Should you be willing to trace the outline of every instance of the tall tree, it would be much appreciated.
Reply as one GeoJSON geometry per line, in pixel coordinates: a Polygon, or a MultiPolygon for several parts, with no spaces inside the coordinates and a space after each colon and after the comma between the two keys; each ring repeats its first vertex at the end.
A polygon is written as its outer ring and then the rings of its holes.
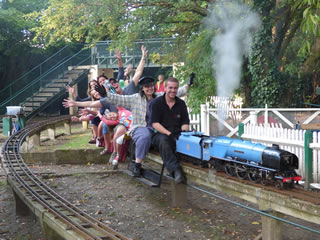
{"type": "Polygon", "coordinates": [[[31,30],[36,30],[35,42],[41,41],[46,45],[50,45],[55,44],[56,41],[91,43],[101,40],[106,40],[115,38],[123,25],[127,9],[125,5],[126,1],[122,0],[117,1],[109,0],[97,0],[93,1],[89,0],[50,0],[48,8],[42,11],[34,12],[27,16],[31,19],[39,19],[40,24],[31,30]]]}
{"type": "Polygon", "coordinates": [[[1,4],[0,13],[0,88],[3,89],[3,87],[17,78],[24,72],[33,67],[36,62],[38,62],[37,58],[40,59],[43,52],[43,49],[31,46],[31,32],[28,30],[35,24],[25,20],[24,14],[43,8],[45,8],[47,1],[43,0],[33,0],[31,1],[19,0],[7,1],[1,4]]]}
{"type": "MultiPolygon", "coordinates": [[[[214,4],[219,1],[211,0],[120,0],[116,1],[110,0],[49,0],[49,4],[46,10],[33,13],[28,17],[39,20],[40,25],[32,29],[37,32],[35,41],[47,45],[54,44],[58,41],[93,43],[100,40],[118,40],[118,45],[123,47],[136,39],[166,37],[175,39],[175,45],[169,46],[171,54],[159,60],[163,62],[184,62],[185,66],[180,68],[180,76],[185,79],[191,71],[196,71],[198,88],[191,89],[189,100],[193,103],[204,101],[207,96],[215,94],[215,80],[212,76],[213,71],[211,67],[212,60],[210,40],[216,33],[203,27],[203,20],[208,14],[210,4],[214,4]]],[[[316,40],[319,35],[319,19],[318,15],[320,0],[273,0],[269,1],[261,0],[239,0],[238,2],[250,4],[261,14],[263,21],[263,28],[258,36],[250,61],[244,60],[244,71],[242,84],[245,84],[247,104],[253,106],[267,104],[276,106],[282,103],[288,105],[304,96],[297,93],[302,90],[308,91],[301,78],[296,77],[301,73],[304,65],[316,66],[319,60],[316,56],[312,62],[310,57],[314,55],[316,40]],[[289,89],[284,91],[285,82],[289,89]]]]}
{"type": "Polygon", "coordinates": [[[252,75],[252,83],[253,89],[251,93],[251,104],[255,104],[257,106],[262,107],[266,104],[272,107],[277,106],[282,102],[279,102],[281,94],[281,77],[277,63],[275,59],[274,51],[272,49],[272,31],[273,25],[272,16],[272,12],[275,8],[276,0],[272,1],[254,0],[254,9],[259,12],[262,17],[262,28],[260,32],[256,35],[254,44],[253,48],[253,52],[250,57],[249,68],[250,72],[252,75]]]}

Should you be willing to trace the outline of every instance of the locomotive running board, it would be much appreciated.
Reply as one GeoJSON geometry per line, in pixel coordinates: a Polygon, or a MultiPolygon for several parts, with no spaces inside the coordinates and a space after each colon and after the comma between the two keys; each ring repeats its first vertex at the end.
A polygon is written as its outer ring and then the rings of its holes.
{"type": "Polygon", "coordinates": [[[276,172],[276,170],[271,168],[263,167],[259,165],[252,164],[239,161],[232,159],[224,158],[216,157],[211,158],[213,159],[220,160],[230,162],[237,163],[243,165],[250,166],[248,167],[253,167],[263,170],[272,172],[276,172]]]}
{"type": "MultiPolygon", "coordinates": [[[[140,177],[135,177],[136,180],[151,187],[160,187],[162,180],[164,169],[164,165],[162,165],[162,168],[160,174],[158,172],[151,170],[153,169],[142,168],[141,170],[142,176],[140,177]]],[[[134,177],[132,172],[133,164],[135,163],[129,163],[128,170],[124,170],[123,172],[130,176],[134,177]]],[[[144,164],[143,166],[145,166],[144,164]]]]}

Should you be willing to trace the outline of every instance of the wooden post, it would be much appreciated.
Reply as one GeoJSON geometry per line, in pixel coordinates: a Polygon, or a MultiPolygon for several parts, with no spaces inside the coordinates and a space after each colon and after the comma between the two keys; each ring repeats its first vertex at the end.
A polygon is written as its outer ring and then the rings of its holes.
{"type": "Polygon", "coordinates": [[[264,126],[267,126],[268,122],[268,108],[267,104],[265,104],[265,108],[264,121],[264,126]]]}
{"type": "Polygon", "coordinates": [[[312,181],[312,161],[313,163],[312,154],[312,149],[310,148],[310,144],[312,141],[312,132],[309,130],[308,129],[305,133],[305,140],[304,144],[305,152],[305,182],[304,189],[309,190],[310,188],[310,184],[312,181]]]}
{"type": "Polygon", "coordinates": [[[241,138],[242,134],[243,136],[244,130],[244,124],[243,123],[239,123],[238,130],[238,136],[240,140],[241,138]]]}
{"type": "Polygon", "coordinates": [[[71,135],[71,120],[68,121],[64,123],[65,132],[67,135],[71,135]]]}
{"type": "Polygon", "coordinates": [[[209,135],[210,133],[209,121],[208,106],[205,104],[201,104],[201,131],[205,133],[203,134],[209,135]]]}
{"type": "Polygon", "coordinates": [[[88,121],[82,121],[82,127],[84,130],[88,129],[88,121]]]}
{"type": "Polygon", "coordinates": [[[178,184],[173,181],[171,182],[172,196],[172,207],[186,207],[187,205],[187,185],[182,183],[178,184]]]}
{"type": "MultiPolygon", "coordinates": [[[[273,218],[261,215],[262,225],[262,239],[265,240],[281,240],[282,238],[282,222],[279,221],[273,218]]],[[[284,215],[282,213],[274,211],[268,211],[268,209],[269,209],[268,202],[261,200],[259,204],[259,208],[263,211],[267,211],[269,212],[268,213],[280,218],[283,218],[284,215]]]]}
{"type": "Polygon", "coordinates": [[[55,125],[49,125],[48,128],[48,135],[49,139],[54,140],[56,135],[56,129],[55,125]]]}
{"type": "MultiPolygon", "coordinates": [[[[69,114],[72,115],[76,115],[78,111],[78,107],[76,106],[72,107],[70,107],[69,110],[69,114]]],[[[75,90],[75,94],[78,95],[78,84],[76,84],[73,86],[75,90]]],[[[73,99],[74,101],[75,99],[75,97],[71,94],[69,94],[69,98],[73,99]]]]}
{"type": "Polygon", "coordinates": [[[256,125],[257,124],[258,114],[256,111],[250,111],[250,124],[252,124],[256,125]]]}
{"type": "Polygon", "coordinates": [[[29,216],[31,212],[30,211],[29,207],[25,204],[23,200],[22,201],[18,195],[17,195],[15,191],[13,191],[14,195],[15,202],[16,214],[16,215],[21,216],[29,216]]]}
{"type": "Polygon", "coordinates": [[[28,145],[27,149],[29,150],[33,148],[35,146],[40,146],[40,132],[38,132],[34,134],[28,138],[28,145]]]}
{"type": "Polygon", "coordinates": [[[28,145],[29,137],[27,137],[25,141],[24,140],[21,146],[21,152],[28,152],[28,145]]]}

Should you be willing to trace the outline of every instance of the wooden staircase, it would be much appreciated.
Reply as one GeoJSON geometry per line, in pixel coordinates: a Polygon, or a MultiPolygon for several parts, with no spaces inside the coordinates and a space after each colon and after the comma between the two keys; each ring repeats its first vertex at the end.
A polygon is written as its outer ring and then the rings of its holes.
{"type": "MultiPolygon", "coordinates": [[[[69,67],[68,71],[67,71],[41,88],[30,97],[26,98],[26,100],[18,105],[23,106],[25,118],[29,119],[42,111],[48,107],[52,103],[64,94],[66,93],[66,86],[69,85],[71,86],[79,82],[85,78],[87,79],[90,66],[81,66],[77,67],[69,67]]],[[[3,128],[3,117],[7,117],[7,115],[0,115],[0,134],[2,134],[3,128]]],[[[12,116],[14,118],[16,117],[12,116]]]]}
{"type": "Polygon", "coordinates": [[[65,73],[61,75],[61,77],[53,80],[49,83],[44,86],[45,87],[40,88],[38,92],[34,93],[31,97],[27,98],[25,102],[19,105],[24,106],[25,117],[29,118],[47,107],[51,102],[55,100],[66,92],[66,86],[68,85],[72,86],[87,76],[90,67],[83,67],[72,69],[65,73]]]}

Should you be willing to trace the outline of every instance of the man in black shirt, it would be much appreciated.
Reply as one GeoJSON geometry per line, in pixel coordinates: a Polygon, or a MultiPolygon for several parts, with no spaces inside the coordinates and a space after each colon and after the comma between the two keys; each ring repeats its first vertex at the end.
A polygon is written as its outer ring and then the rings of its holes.
{"type": "Polygon", "coordinates": [[[175,154],[176,143],[181,131],[189,131],[189,122],[190,122],[186,105],[184,101],[177,97],[176,97],[179,84],[178,79],[171,77],[165,81],[165,93],[164,95],[153,100],[151,104],[151,120],[152,126],[157,132],[152,139],[152,143],[159,151],[165,166],[169,172],[169,173],[175,180],[178,183],[185,181],[179,162],[175,154]]]}

